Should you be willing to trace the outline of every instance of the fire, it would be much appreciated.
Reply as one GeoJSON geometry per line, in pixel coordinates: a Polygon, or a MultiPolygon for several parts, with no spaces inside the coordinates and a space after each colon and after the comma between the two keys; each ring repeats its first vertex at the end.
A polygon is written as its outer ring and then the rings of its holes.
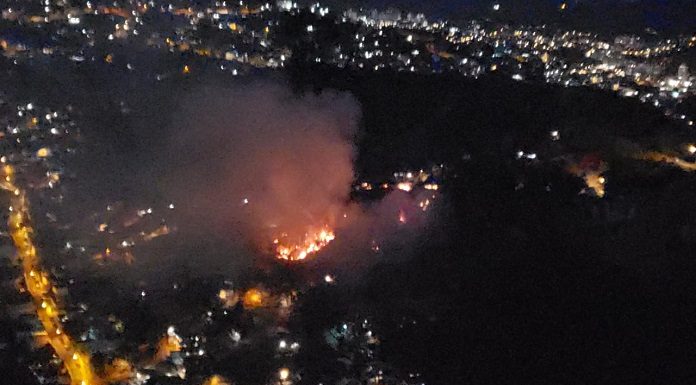
{"type": "Polygon", "coordinates": [[[265,291],[256,288],[252,288],[247,290],[244,295],[242,299],[243,304],[245,308],[251,309],[261,307],[265,305],[267,301],[268,295],[265,291]]]}
{"type": "Polygon", "coordinates": [[[397,188],[400,190],[407,192],[410,192],[413,188],[413,187],[412,183],[406,182],[401,182],[397,184],[397,188]]]}
{"type": "Polygon", "coordinates": [[[230,384],[227,380],[222,377],[218,375],[213,375],[213,376],[207,379],[203,384],[204,385],[228,385],[230,384]]]}
{"type": "Polygon", "coordinates": [[[169,234],[172,230],[165,224],[163,225],[162,225],[156,229],[149,233],[141,233],[143,240],[148,241],[161,236],[169,234]]]}
{"type": "Polygon", "coordinates": [[[430,199],[426,199],[423,201],[419,202],[419,207],[423,210],[421,211],[425,211],[427,210],[431,203],[430,199]]]}
{"type": "Polygon", "coordinates": [[[319,251],[335,239],[335,235],[333,231],[326,226],[324,226],[321,230],[307,233],[305,235],[304,240],[296,244],[289,243],[286,236],[281,239],[275,239],[273,243],[276,245],[276,257],[283,260],[292,261],[304,260],[310,255],[319,251]]]}

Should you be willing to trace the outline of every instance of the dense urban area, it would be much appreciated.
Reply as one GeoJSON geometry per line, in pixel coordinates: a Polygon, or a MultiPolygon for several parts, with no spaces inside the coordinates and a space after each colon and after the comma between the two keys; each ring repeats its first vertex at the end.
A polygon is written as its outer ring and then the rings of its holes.
{"type": "MultiPolygon", "coordinates": [[[[204,384],[327,384],[683,383],[694,381],[694,251],[696,244],[695,190],[696,152],[696,33],[670,36],[650,29],[638,34],[593,32],[550,24],[519,24],[486,17],[458,22],[394,8],[372,9],[297,2],[15,0],[2,2],[0,29],[0,149],[3,222],[0,300],[0,367],[7,384],[204,384]]],[[[506,6],[491,1],[489,13],[504,12],[506,6]]],[[[568,12],[571,5],[560,1],[556,12],[568,12]]]]}

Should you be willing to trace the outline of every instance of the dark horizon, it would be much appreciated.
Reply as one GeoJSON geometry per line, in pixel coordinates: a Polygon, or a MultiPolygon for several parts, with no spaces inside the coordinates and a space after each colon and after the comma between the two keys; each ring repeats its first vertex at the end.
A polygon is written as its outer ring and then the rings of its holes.
{"type": "Polygon", "coordinates": [[[407,11],[423,12],[434,18],[445,18],[457,21],[469,19],[489,18],[496,21],[525,24],[540,24],[547,23],[568,29],[575,28],[611,34],[632,33],[645,33],[645,28],[651,28],[662,34],[675,35],[696,31],[696,2],[688,0],[524,0],[434,0],[425,2],[418,0],[330,0],[320,2],[341,7],[359,7],[383,9],[393,7],[407,11]],[[500,5],[498,12],[493,9],[494,3],[500,5]],[[561,10],[561,4],[566,4],[565,8],[561,10]]]}

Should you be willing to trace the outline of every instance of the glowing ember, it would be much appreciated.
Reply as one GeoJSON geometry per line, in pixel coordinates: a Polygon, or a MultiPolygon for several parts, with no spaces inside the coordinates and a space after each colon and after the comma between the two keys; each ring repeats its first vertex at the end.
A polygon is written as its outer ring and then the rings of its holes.
{"type": "Polygon", "coordinates": [[[405,212],[404,214],[403,210],[400,210],[399,213],[399,222],[402,223],[406,223],[407,219],[406,218],[405,212]]]}
{"type": "Polygon", "coordinates": [[[218,375],[214,375],[206,380],[203,384],[204,385],[228,385],[230,384],[227,380],[222,377],[218,375]]]}
{"type": "Polygon", "coordinates": [[[413,186],[411,183],[407,182],[401,182],[397,184],[397,188],[400,190],[407,192],[409,192],[412,190],[413,186]]]}
{"type": "Polygon", "coordinates": [[[423,210],[421,211],[426,211],[430,205],[431,202],[430,199],[426,199],[423,201],[419,202],[419,207],[423,210]]]}
{"type": "Polygon", "coordinates": [[[252,288],[247,290],[244,295],[242,299],[243,304],[245,308],[250,309],[261,307],[265,305],[267,301],[268,295],[266,292],[256,288],[252,288]]]}
{"type": "Polygon", "coordinates": [[[276,245],[276,257],[283,260],[293,261],[304,260],[308,256],[317,252],[335,239],[335,234],[326,226],[317,232],[306,233],[303,241],[296,244],[289,243],[286,237],[279,239],[274,239],[273,243],[276,245]]]}

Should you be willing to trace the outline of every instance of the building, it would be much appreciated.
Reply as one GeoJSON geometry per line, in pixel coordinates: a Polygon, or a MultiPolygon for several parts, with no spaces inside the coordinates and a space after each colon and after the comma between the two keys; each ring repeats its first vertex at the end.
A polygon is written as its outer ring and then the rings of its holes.
{"type": "Polygon", "coordinates": [[[690,78],[690,74],[688,66],[686,63],[682,63],[679,67],[677,73],[677,78],[682,81],[687,80],[690,78]]]}

